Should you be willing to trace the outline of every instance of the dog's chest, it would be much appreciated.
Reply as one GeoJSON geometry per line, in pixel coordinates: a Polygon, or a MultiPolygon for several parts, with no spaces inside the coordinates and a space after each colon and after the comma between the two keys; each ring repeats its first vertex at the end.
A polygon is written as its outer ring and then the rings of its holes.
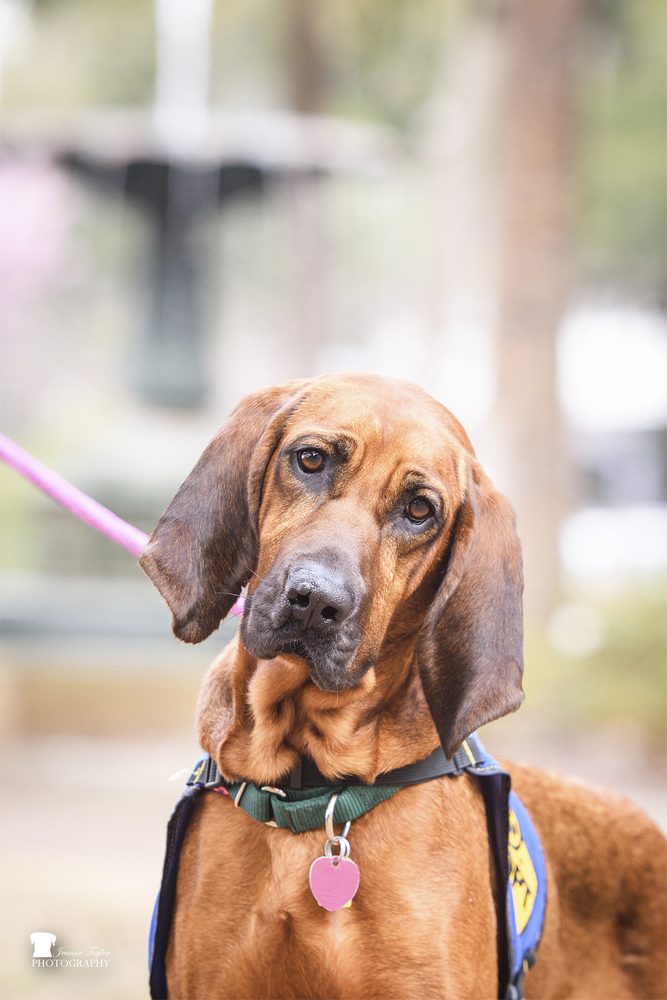
{"type": "Polygon", "coordinates": [[[324,852],[324,830],[301,834],[265,827],[234,808],[229,798],[208,794],[191,826],[181,859],[176,907],[167,964],[171,993],[190,983],[190,995],[224,997],[401,997],[494,995],[497,957],[493,945],[480,952],[479,941],[495,942],[495,915],[487,867],[478,858],[489,858],[482,805],[478,830],[459,831],[455,809],[443,818],[441,802],[414,788],[405,790],[353,823],[350,837],[352,856],[361,870],[360,888],[350,907],[332,913],[319,906],[309,889],[308,874],[313,860],[324,852]]]}

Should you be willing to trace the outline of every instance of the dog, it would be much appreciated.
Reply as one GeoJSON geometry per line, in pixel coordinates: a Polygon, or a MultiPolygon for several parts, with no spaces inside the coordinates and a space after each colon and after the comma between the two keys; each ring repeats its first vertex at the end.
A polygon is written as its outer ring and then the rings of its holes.
{"type": "MultiPolygon", "coordinates": [[[[199,740],[226,780],[278,787],[303,759],[314,762],[324,778],[372,784],[378,775],[424,760],[440,746],[450,760],[476,728],[518,709],[522,701],[522,568],[513,510],[483,472],[463,428],[449,411],[414,384],[355,371],[288,383],[246,396],[205,451],[163,515],[139,561],[172,610],[174,634],[189,644],[209,637],[247,585],[246,609],[239,632],[206,673],[196,709],[199,740]]],[[[361,872],[360,889],[349,907],[331,912],[318,904],[309,888],[308,869],[324,848],[323,828],[296,833],[251,819],[228,795],[205,792],[198,797],[182,848],[166,961],[168,996],[174,1000],[325,998],[489,998],[507,995],[499,972],[500,910],[505,890],[491,857],[490,834],[479,780],[467,773],[408,785],[355,820],[348,835],[352,857],[361,872]]],[[[526,997],[592,998],[665,997],[665,840],[644,812],[620,796],[536,768],[504,764],[539,836],[546,863],[546,912],[536,962],[522,980],[526,997]]]]}

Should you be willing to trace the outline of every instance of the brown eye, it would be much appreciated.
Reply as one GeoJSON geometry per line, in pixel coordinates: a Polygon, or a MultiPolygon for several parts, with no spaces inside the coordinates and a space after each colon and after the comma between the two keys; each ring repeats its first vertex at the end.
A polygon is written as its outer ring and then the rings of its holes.
{"type": "Polygon", "coordinates": [[[416,497],[409,502],[405,510],[405,512],[409,519],[416,523],[421,523],[434,513],[431,503],[422,497],[416,497]]]}
{"type": "Polygon", "coordinates": [[[324,453],[315,449],[303,449],[297,453],[297,459],[300,467],[303,472],[310,473],[318,472],[323,468],[325,459],[324,453]]]}

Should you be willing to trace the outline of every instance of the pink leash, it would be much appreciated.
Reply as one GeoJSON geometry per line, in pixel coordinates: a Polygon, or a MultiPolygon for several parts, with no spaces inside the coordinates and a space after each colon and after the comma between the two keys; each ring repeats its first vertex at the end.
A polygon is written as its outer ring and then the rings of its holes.
{"type": "MultiPolygon", "coordinates": [[[[149,540],[150,536],[122,519],[107,508],[72,485],[59,474],[36,459],[5,435],[0,433],[0,457],[33,484],[92,527],[104,534],[131,552],[135,557],[139,556],[149,540]]],[[[240,617],[243,611],[244,597],[239,597],[230,612],[240,617]]]]}

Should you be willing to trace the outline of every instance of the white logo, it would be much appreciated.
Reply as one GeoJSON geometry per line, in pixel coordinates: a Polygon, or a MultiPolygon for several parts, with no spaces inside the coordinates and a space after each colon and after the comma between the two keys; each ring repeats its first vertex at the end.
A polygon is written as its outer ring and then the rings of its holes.
{"type": "Polygon", "coordinates": [[[36,932],[30,935],[30,940],[34,947],[33,958],[52,958],[51,949],[56,940],[56,935],[45,932],[36,932]]]}
{"type": "Polygon", "coordinates": [[[32,962],[32,967],[45,968],[65,967],[74,968],[108,968],[110,951],[96,946],[90,946],[84,950],[71,951],[61,946],[55,949],[55,955],[52,954],[52,949],[56,941],[56,935],[45,932],[36,932],[30,935],[30,940],[34,947],[32,962]]]}

